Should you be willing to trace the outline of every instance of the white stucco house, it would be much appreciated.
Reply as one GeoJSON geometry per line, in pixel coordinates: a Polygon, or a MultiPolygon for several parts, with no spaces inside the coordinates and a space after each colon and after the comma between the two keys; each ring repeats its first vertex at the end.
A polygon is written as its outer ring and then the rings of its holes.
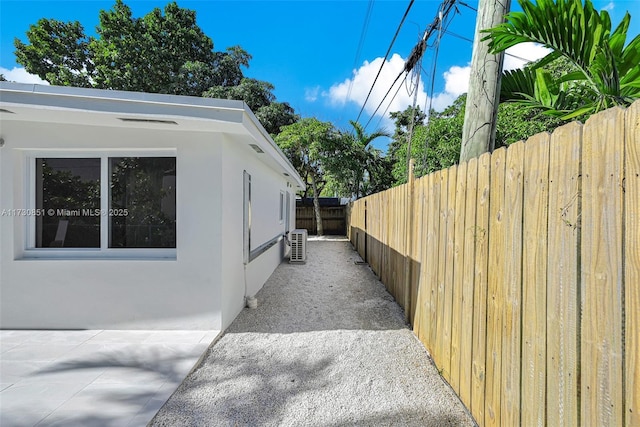
{"type": "Polygon", "coordinates": [[[227,327],[245,305],[245,297],[255,295],[285,255],[284,235],[295,226],[295,193],[305,184],[244,102],[168,95],[9,83],[3,81],[0,85],[0,329],[178,329],[221,330],[227,327]]]}

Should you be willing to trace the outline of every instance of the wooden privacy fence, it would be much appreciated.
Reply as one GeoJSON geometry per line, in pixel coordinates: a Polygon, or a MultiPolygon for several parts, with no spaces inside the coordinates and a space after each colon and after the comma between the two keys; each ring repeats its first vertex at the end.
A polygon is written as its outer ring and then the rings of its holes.
{"type": "Polygon", "coordinates": [[[640,100],[627,109],[613,108],[591,117],[585,124],[572,123],[556,129],[553,134],[540,134],[472,160],[354,202],[347,211],[349,239],[407,313],[416,334],[430,352],[437,366],[481,426],[640,426],[640,100]]]}
{"type": "MultiPolygon", "coordinates": [[[[324,230],[324,234],[331,235],[346,235],[345,222],[345,206],[334,206],[336,207],[321,206],[320,211],[324,230]]],[[[298,206],[296,209],[296,228],[301,229],[307,229],[310,234],[317,234],[317,223],[314,208],[313,206],[298,206]]]]}

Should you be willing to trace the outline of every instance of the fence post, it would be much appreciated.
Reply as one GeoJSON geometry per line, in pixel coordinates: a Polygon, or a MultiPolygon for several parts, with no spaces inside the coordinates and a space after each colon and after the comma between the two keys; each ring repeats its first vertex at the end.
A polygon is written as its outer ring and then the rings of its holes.
{"type": "Polygon", "coordinates": [[[412,157],[409,162],[408,178],[407,183],[407,194],[406,225],[407,223],[405,240],[404,263],[404,300],[405,322],[410,323],[411,317],[411,255],[413,236],[413,212],[414,200],[414,183],[415,179],[414,170],[414,165],[415,161],[412,157]]]}

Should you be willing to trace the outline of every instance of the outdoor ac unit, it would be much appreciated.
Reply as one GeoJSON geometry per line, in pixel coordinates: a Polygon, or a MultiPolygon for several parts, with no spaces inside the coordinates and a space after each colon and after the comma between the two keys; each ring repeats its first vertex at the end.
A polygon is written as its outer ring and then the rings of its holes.
{"type": "Polygon", "coordinates": [[[290,242],[291,246],[290,259],[290,263],[302,263],[306,262],[306,253],[307,233],[307,229],[296,229],[291,232],[290,242]]]}

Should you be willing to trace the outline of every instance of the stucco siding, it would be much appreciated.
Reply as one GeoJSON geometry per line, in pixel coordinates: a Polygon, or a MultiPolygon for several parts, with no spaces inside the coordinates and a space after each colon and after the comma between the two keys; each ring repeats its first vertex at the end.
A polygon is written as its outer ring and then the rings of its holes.
{"type": "Polygon", "coordinates": [[[28,182],[27,163],[30,153],[53,148],[56,155],[65,150],[71,153],[85,152],[90,156],[91,150],[125,152],[129,150],[175,149],[177,171],[177,246],[175,259],[106,259],[97,254],[95,259],[32,259],[25,247],[25,229],[30,216],[2,216],[2,267],[0,273],[2,285],[0,324],[3,328],[80,328],[221,329],[220,298],[221,266],[219,241],[221,237],[221,199],[220,146],[212,133],[185,132],[43,123],[16,122],[4,120],[3,135],[6,141],[2,158],[2,208],[7,209],[28,207],[28,182]]]}

